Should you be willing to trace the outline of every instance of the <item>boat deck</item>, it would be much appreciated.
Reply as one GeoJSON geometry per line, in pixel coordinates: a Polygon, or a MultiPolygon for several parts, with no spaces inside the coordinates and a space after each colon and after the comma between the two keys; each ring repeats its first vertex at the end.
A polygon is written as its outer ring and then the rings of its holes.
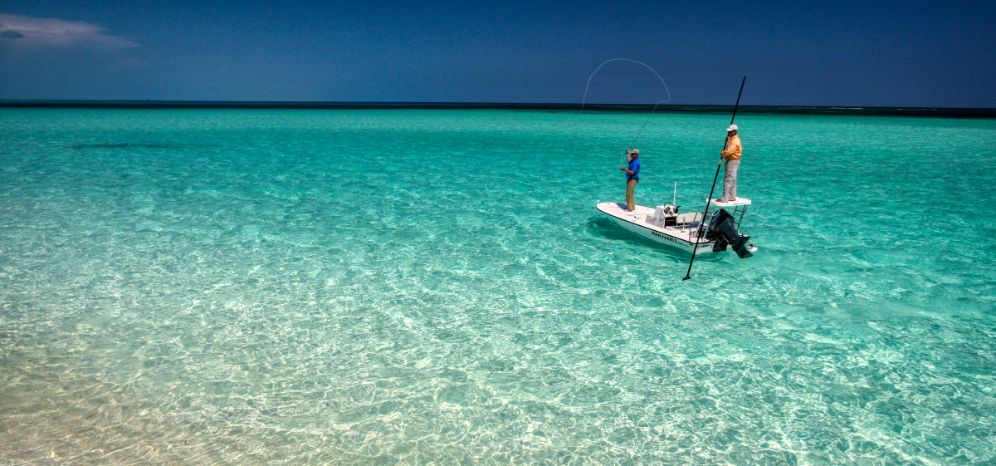
{"type": "MultiPolygon", "coordinates": [[[[701,217],[701,212],[695,212],[678,215],[678,225],[662,227],[647,222],[654,215],[654,208],[636,205],[634,211],[630,212],[625,209],[625,204],[614,202],[604,202],[597,204],[598,210],[617,219],[648,230],[662,234],[687,243],[694,243],[696,239],[696,233],[701,217]]],[[[712,243],[703,238],[700,244],[712,243]]]]}

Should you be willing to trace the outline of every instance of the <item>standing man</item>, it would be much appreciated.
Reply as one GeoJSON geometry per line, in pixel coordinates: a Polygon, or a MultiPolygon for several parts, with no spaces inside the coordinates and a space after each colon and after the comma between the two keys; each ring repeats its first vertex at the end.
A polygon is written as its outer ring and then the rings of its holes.
{"type": "Polygon", "coordinates": [[[626,197],[627,211],[632,212],[635,210],[635,198],[634,191],[639,180],[640,162],[638,149],[627,149],[627,156],[628,166],[619,169],[626,173],[627,180],[626,189],[626,197]]]}
{"type": "Polygon", "coordinates": [[[730,202],[736,200],[737,196],[737,179],[742,149],[741,141],[738,135],[738,126],[732,123],[727,129],[727,135],[725,148],[721,152],[721,156],[726,160],[725,170],[723,194],[718,202],[730,202]]]}

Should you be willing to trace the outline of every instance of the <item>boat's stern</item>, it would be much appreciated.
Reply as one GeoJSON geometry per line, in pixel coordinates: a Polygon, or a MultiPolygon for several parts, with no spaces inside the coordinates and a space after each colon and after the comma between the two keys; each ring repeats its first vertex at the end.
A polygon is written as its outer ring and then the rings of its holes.
{"type": "Polygon", "coordinates": [[[716,214],[712,215],[708,222],[705,238],[715,242],[713,248],[716,252],[725,250],[728,245],[734,250],[740,258],[744,258],[751,257],[756,249],[753,245],[749,243],[750,237],[742,234],[738,230],[739,222],[726,210],[721,208],[716,214]]]}

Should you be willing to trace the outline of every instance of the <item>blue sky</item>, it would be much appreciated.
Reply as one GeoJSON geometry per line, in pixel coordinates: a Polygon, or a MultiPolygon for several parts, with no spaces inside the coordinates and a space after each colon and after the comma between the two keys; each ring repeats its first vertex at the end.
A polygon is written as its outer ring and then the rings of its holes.
{"type": "MultiPolygon", "coordinates": [[[[670,87],[673,104],[730,104],[742,74],[749,75],[744,104],[788,105],[996,107],[996,2],[664,2],[449,2],[179,1],[0,1],[0,99],[96,99],[519,102],[580,102],[589,74],[604,60],[622,56],[642,61],[657,69],[670,87]]],[[[613,62],[593,78],[588,101],[653,103],[665,94],[653,74],[632,63],[613,62]]]]}

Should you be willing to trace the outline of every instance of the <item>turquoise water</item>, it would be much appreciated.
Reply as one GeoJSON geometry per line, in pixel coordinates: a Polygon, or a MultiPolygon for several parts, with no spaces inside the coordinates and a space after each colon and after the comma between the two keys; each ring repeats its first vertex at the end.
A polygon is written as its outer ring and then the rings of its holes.
{"type": "MultiPolygon", "coordinates": [[[[755,201],[742,226],[761,250],[748,261],[729,254],[697,260],[692,281],[682,282],[688,256],[633,237],[599,216],[594,203],[624,197],[619,155],[647,117],[643,114],[449,110],[265,110],[2,110],[0,119],[0,462],[419,463],[892,463],[943,464],[996,462],[996,220],[996,121],[885,117],[739,115],[745,149],[739,192],[755,201]]],[[[711,180],[728,115],[656,114],[639,141],[644,166],[637,202],[651,206],[669,201],[675,180],[684,212],[700,208],[711,180]]]]}

